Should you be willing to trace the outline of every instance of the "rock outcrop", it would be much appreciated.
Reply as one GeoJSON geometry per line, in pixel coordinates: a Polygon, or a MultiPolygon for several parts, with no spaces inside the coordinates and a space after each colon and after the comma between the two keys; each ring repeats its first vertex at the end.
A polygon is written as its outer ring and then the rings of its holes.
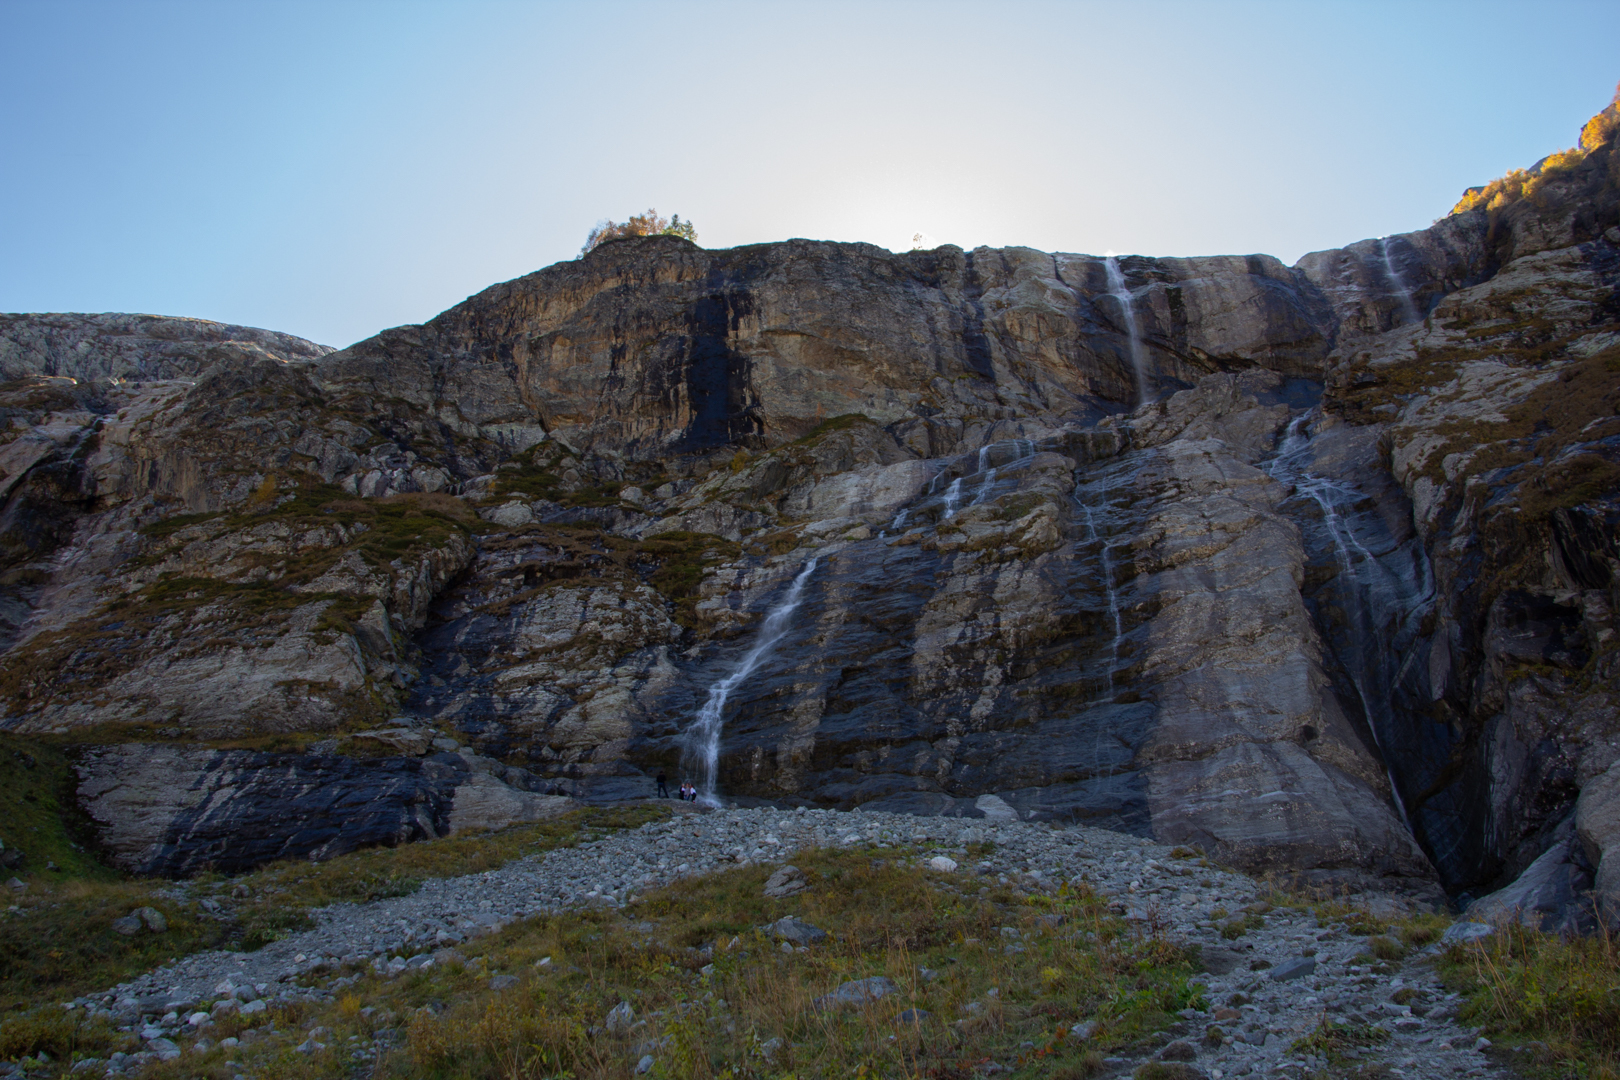
{"type": "Polygon", "coordinates": [[[387,842],[546,813],[554,800],[650,796],[657,771],[687,774],[726,799],[1098,823],[1323,883],[1391,883],[1468,900],[1524,879],[1490,902],[1551,926],[1593,894],[1616,910],[1614,627],[1620,498],[1620,162],[1604,141],[1427,230],[1308,255],[1291,268],[1265,256],[1157,259],[946,247],[897,255],[866,245],[796,241],[709,252],[676,237],[631,238],[483,292],[422,326],[397,328],[337,352],[262,331],[134,316],[6,316],[0,476],[0,724],[87,741],[85,795],[102,821],[145,821],[110,841],[125,864],[169,872],[326,851],[328,825],[224,851],[225,823],[301,813],[333,823],[345,789],[376,790],[377,815],[358,842],[387,842]],[[226,743],[296,734],[384,757],[228,749],[226,743]],[[188,795],[146,805],[146,772],[188,795]],[[471,746],[467,754],[422,756],[446,737],[471,746]]]}

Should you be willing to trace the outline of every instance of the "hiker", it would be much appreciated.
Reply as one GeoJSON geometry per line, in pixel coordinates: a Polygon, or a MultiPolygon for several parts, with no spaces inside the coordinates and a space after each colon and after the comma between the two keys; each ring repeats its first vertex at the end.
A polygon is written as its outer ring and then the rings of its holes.
{"type": "Polygon", "coordinates": [[[666,799],[670,797],[667,787],[667,775],[661,770],[657,775],[656,779],[657,789],[657,797],[666,799]]]}

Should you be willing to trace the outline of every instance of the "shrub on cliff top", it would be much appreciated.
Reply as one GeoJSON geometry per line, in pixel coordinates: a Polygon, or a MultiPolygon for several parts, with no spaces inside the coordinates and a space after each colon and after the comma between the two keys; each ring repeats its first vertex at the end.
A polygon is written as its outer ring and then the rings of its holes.
{"type": "Polygon", "coordinates": [[[1531,196],[1552,177],[1575,168],[1589,153],[1610,141],[1620,129],[1620,86],[1617,86],[1614,98],[1608,106],[1583,126],[1577,147],[1550,155],[1531,170],[1513,170],[1489,184],[1468,189],[1451,211],[1453,215],[1480,208],[1495,212],[1522,198],[1531,196]]]}
{"type": "Polygon", "coordinates": [[[618,223],[608,220],[598,223],[589,233],[581,252],[582,257],[607,240],[632,237],[658,235],[672,235],[696,242],[695,226],[689,221],[683,222],[677,213],[670,219],[662,218],[654,208],[649,208],[644,214],[633,215],[625,223],[618,223]]]}

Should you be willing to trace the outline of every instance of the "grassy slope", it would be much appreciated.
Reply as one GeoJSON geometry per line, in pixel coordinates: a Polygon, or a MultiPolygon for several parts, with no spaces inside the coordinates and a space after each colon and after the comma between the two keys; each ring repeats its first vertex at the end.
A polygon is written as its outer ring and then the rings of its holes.
{"type": "MultiPolygon", "coordinates": [[[[323,975],[336,1000],[273,1011],[277,1035],[229,1052],[214,1050],[149,1070],[160,1077],[341,1076],[354,1067],[347,1053],[385,1032],[377,1076],[625,1076],[639,1043],[665,1037],[653,1076],[912,1075],[962,1079],[990,1059],[1029,1077],[1084,1077],[1098,1072],[1102,1054],[1140,1046],[1198,997],[1195,957],[1150,928],[1128,926],[1085,889],[1046,895],[965,887],[962,879],[917,868],[891,852],[818,851],[796,855],[813,887],[789,900],[766,900],[760,889],[769,867],[746,867],[653,892],[626,912],[595,910],[531,919],[462,947],[463,959],[387,980],[364,969],[323,975]],[[866,1010],[819,1012],[813,1000],[846,980],[881,974],[893,978],[901,993],[866,1010]],[[833,932],[833,941],[804,953],[784,953],[754,928],[790,913],[833,932]],[[604,1030],[605,1013],[622,999],[650,1026],[626,1035],[604,1030]],[[1079,1019],[1102,1022],[1093,1041],[1079,1045],[1064,1034],[1079,1019]],[[310,1056],[292,1050],[317,1026],[328,1049],[310,1056]],[[910,1006],[932,1015],[908,1027],[897,1019],[910,1006]],[[516,985],[492,989],[495,974],[516,975],[516,985]]],[[[666,810],[587,811],[548,823],[344,856],[322,864],[289,861],[236,879],[203,878],[182,888],[163,882],[118,880],[55,837],[85,876],[35,876],[20,913],[0,919],[0,999],[10,1016],[0,1022],[0,1059],[47,1051],[57,1073],[73,1058],[139,1048],[134,1036],[55,1005],[76,992],[102,988],[190,949],[265,940],[300,927],[312,906],[408,893],[428,878],[474,873],[534,852],[581,842],[661,816],[666,810]],[[168,933],[124,938],[110,931],[111,920],[148,903],[169,917],[168,933]],[[206,916],[196,903],[205,897],[225,904],[222,920],[206,916]]],[[[1438,960],[1445,980],[1469,999],[1462,1017],[1501,1042],[1544,1044],[1513,1059],[1539,1076],[1620,1077],[1620,965],[1609,941],[1568,942],[1516,932],[1484,950],[1456,948],[1438,960]]],[[[1320,921],[1367,937],[1368,963],[1392,964],[1435,939],[1448,920],[1438,915],[1391,925],[1340,905],[1313,905],[1320,921]]],[[[1328,1024],[1306,1040],[1308,1047],[1349,1068],[1347,1052],[1377,1044],[1379,1032],[1328,1024]]],[[[1263,902],[1229,919],[1225,934],[1237,938],[1265,923],[1263,902]]],[[[34,767],[46,779],[66,763],[37,753],[34,767]]],[[[238,1033],[239,1021],[225,1020],[208,1032],[215,1039],[238,1033]]],[[[1307,903],[1277,893],[1273,903],[1307,903]]]]}
{"type": "MultiPolygon", "coordinates": [[[[32,877],[28,891],[10,898],[20,909],[0,918],[0,1010],[8,1012],[103,989],[179,955],[210,948],[253,948],[309,926],[307,911],[328,904],[410,894],[426,879],[477,873],[538,852],[580,843],[606,830],[637,826],[668,813],[657,809],[580,811],[541,823],[399,847],[361,851],[321,863],[290,859],[233,879],[207,875],[181,887],[156,879],[122,879],[91,862],[83,876],[43,875],[32,877]],[[113,921],[144,905],[158,909],[169,922],[166,933],[123,936],[112,929],[113,921]],[[217,917],[200,907],[204,898],[221,905],[217,917]]],[[[6,1041],[0,1037],[0,1058],[6,1056],[6,1041]]]]}
{"type": "MultiPolygon", "coordinates": [[[[242,1070],[256,1076],[343,1076],[350,1070],[350,1035],[366,1040],[387,1028],[394,1048],[378,1061],[376,1076],[625,1076],[639,1042],[665,1037],[653,1076],[912,1075],[968,1077],[976,1065],[993,1058],[1027,1076],[1091,1076],[1099,1069],[1101,1050],[1141,1043],[1199,997],[1192,956],[1162,936],[1131,929],[1087,890],[1028,897],[1004,889],[984,896],[959,891],[947,877],[860,852],[823,851],[800,856],[813,886],[788,900],[766,900],[761,889],[769,867],[746,867],[651,893],[632,909],[535,918],[462,948],[467,958],[387,980],[362,969],[329,1006],[281,1010],[275,1025],[297,1032],[231,1051],[215,1050],[155,1069],[155,1075],[228,1078],[242,1070]],[[814,1000],[846,980],[886,974],[901,990],[868,1009],[817,1010],[814,1000]],[[828,944],[786,954],[754,927],[792,913],[833,932],[828,944]],[[621,1034],[605,1030],[603,1017],[621,1000],[652,1025],[621,1034]],[[1095,1015],[1103,1024],[1093,1043],[1081,1046],[1063,1036],[1070,1024],[1095,1015]],[[312,1026],[325,1028],[323,1052],[302,1055],[292,1049],[312,1026]],[[907,1024],[898,1015],[912,1006],[931,1014],[907,1024]],[[516,985],[491,989],[496,973],[516,975],[516,985]]],[[[80,1051],[96,1049],[96,1035],[85,1030],[80,1051]]]]}

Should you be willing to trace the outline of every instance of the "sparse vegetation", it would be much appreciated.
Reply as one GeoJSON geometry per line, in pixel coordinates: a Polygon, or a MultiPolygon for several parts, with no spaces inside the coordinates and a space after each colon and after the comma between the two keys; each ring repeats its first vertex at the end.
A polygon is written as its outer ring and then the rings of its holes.
{"type": "Polygon", "coordinates": [[[426,880],[481,872],[527,856],[669,816],[665,807],[582,810],[547,821],[502,830],[351,853],[329,861],[288,860],[233,878],[205,874],[180,889],[160,880],[124,879],[94,861],[75,869],[83,875],[32,873],[29,890],[18,899],[19,911],[0,920],[0,1013],[31,1003],[104,988],[174,957],[203,949],[231,946],[250,950],[309,926],[306,912],[331,903],[369,900],[411,894],[426,880]],[[119,935],[111,923],[143,905],[158,909],[169,923],[164,934],[119,935]],[[225,906],[217,917],[199,907],[198,901],[212,896],[225,906]]]}
{"type": "Polygon", "coordinates": [[[1346,1024],[1337,1022],[1324,1015],[1319,1027],[1308,1035],[1296,1040],[1290,1048],[1296,1053],[1312,1053],[1321,1055],[1336,1067],[1348,1063],[1352,1054],[1365,1048],[1377,1045],[1390,1039],[1389,1033],[1381,1028],[1366,1024],[1346,1024]]]}
{"type": "Polygon", "coordinates": [[[1620,1075],[1620,949],[1609,934],[1567,939],[1514,925],[1478,945],[1452,947],[1442,958],[1441,973],[1450,987],[1468,998],[1460,1019],[1483,1026],[1492,1039],[1539,1045],[1527,1071],[1543,1077],[1578,1076],[1611,1080],[1620,1075]]]}
{"type": "MultiPolygon", "coordinates": [[[[477,515],[461,500],[449,495],[420,493],[361,500],[329,484],[303,484],[238,513],[181,516],[153,523],[141,531],[153,544],[130,568],[160,568],[194,542],[207,544],[236,533],[260,530],[320,537],[275,549],[250,541],[224,563],[198,559],[109,601],[95,615],[39,635],[8,654],[0,679],[0,699],[20,713],[41,697],[89,692],[129,666],[132,648],[167,650],[173,658],[224,647],[255,647],[275,640],[288,616],[305,605],[323,604],[315,629],[330,636],[349,632],[376,600],[369,590],[314,590],[309,587],[346,557],[356,553],[364,565],[387,577],[395,572],[394,564],[414,560],[469,533],[477,515]]],[[[354,701],[356,717],[366,718],[386,707],[382,701],[354,701]]]]}
{"type": "Polygon", "coordinates": [[[815,427],[795,441],[796,445],[810,444],[830,433],[847,430],[862,424],[878,426],[878,422],[864,414],[853,413],[839,415],[820,422],[815,427]]]}
{"type": "MultiPolygon", "coordinates": [[[[951,879],[909,865],[903,854],[821,850],[795,856],[812,888],[787,900],[768,900],[760,892],[770,867],[744,867],[652,892],[630,908],[534,918],[460,947],[463,962],[448,962],[386,980],[369,971],[330,972],[325,979],[358,977],[328,1004],[281,1009],[273,1019],[286,1034],[228,1050],[192,1052],[145,1075],[226,1080],[239,1071],[256,1076],[342,1077],[350,1070],[350,1035],[369,1041],[381,1029],[394,1033],[371,1075],[378,1077],[625,1076],[649,1043],[657,1077],[966,1075],[989,1058],[1026,1077],[1096,1076],[1103,1052],[1146,1048],[1182,1007],[1203,1006],[1190,955],[1151,929],[1132,928],[1085,888],[1052,897],[997,890],[987,897],[964,895],[951,879]],[[756,928],[788,913],[832,932],[832,939],[807,951],[787,952],[756,928]],[[864,1008],[821,1007],[816,1000],[848,980],[883,975],[898,989],[864,1008]],[[326,1049],[299,1055],[291,1047],[317,1027],[326,1049]],[[1067,1028],[1083,1018],[1099,1024],[1085,1044],[1068,1038],[1067,1028]],[[610,1026],[604,1017],[621,1001],[634,1012],[628,1025],[610,1026]]],[[[5,1046],[50,1045],[53,1054],[105,1052],[118,1037],[46,1011],[11,1020],[5,1046]]]]}
{"type": "Polygon", "coordinates": [[[607,220],[599,223],[591,229],[581,250],[581,256],[587,254],[606,241],[616,239],[657,235],[671,235],[695,242],[697,237],[693,222],[681,220],[678,213],[667,219],[659,215],[656,209],[649,208],[644,214],[632,215],[623,224],[607,220]]]}
{"type": "Polygon", "coordinates": [[[1577,147],[1550,155],[1533,170],[1514,170],[1488,184],[1468,189],[1451,211],[1453,215],[1483,208],[1494,214],[1523,198],[1533,198],[1538,190],[1556,176],[1572,171],[1594,150],[1613,140],[1616,131],[1620,131],[1620,87],[1617,87],[1615,97],[1609,106],[1589,120],[1583,127],[1577,147]]]}

